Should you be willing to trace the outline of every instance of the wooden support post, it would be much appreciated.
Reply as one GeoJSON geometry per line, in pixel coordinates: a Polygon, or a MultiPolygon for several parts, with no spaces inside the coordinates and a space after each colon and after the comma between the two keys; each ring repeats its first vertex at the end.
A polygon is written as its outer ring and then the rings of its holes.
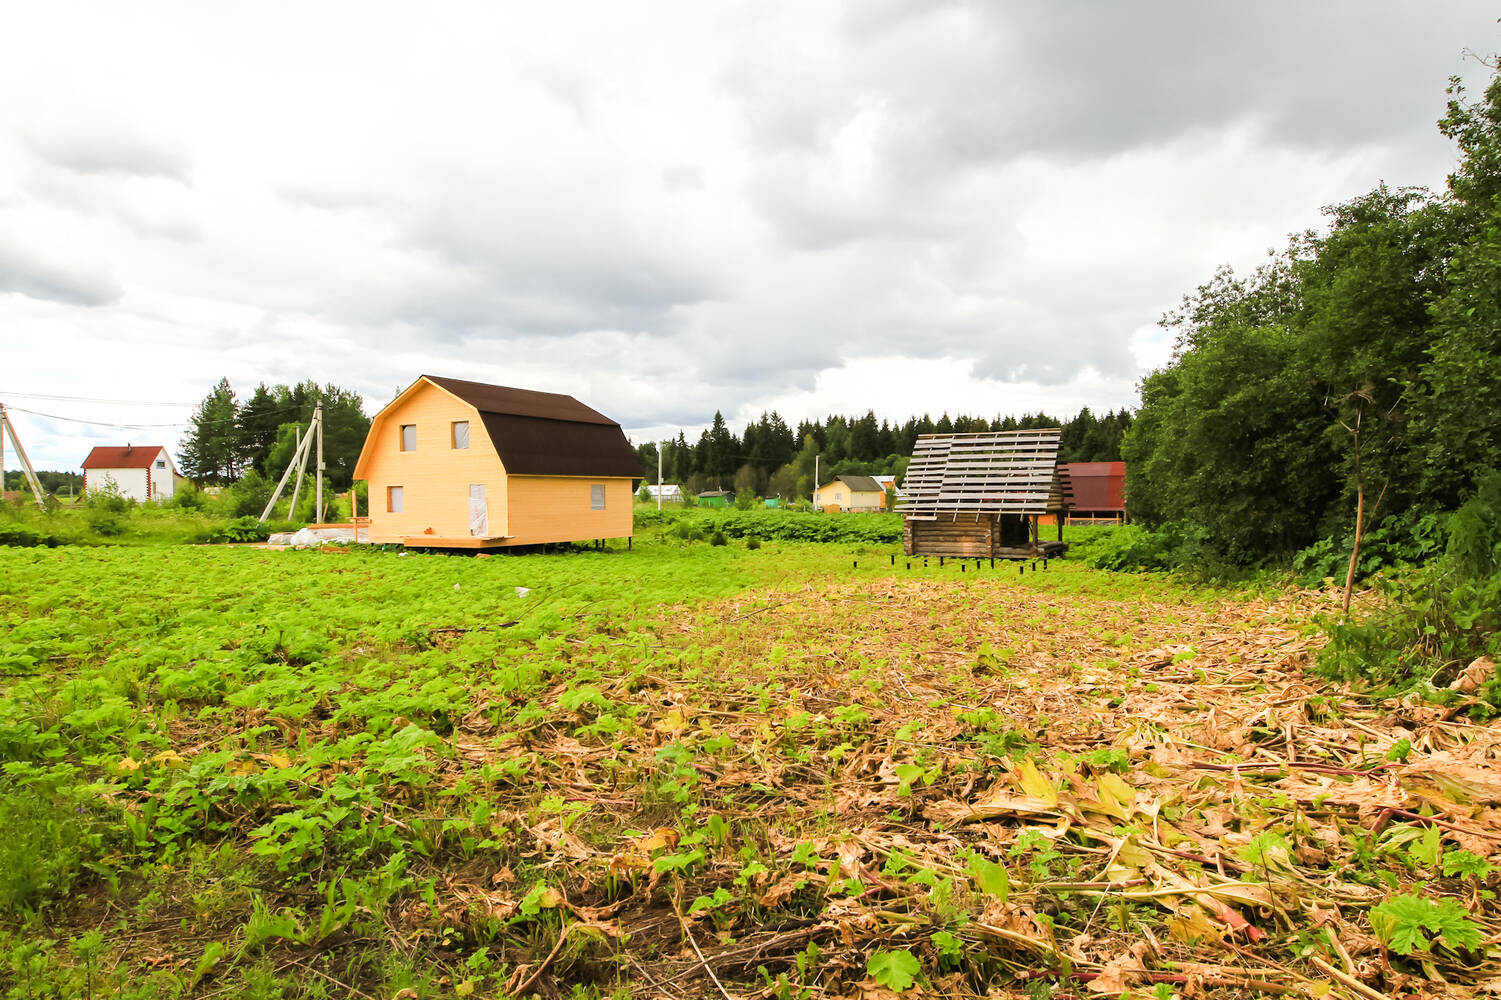
{"type": "MultiPolygon", "coordinates": [[[[45,501],[43,488],[12,424],[2,405],[0,405],[0,444],[4,438],[7,433],[21,463],[21,467],[38,507],[45,510],[45,501]]],[[[3,462],[0,462],[0,498],[3,498],[3,462]]]]}
{"type": "MultiPolygon", "coordinates": [[[[307,433],[301,439],[297,449],[278,483],[259,520],[263,524],[269,516],[284,487],[294,468],[300,460],[305,464],[307,450],[311,443],[313,431],[311,425],[307,433]]],[[[295,495],[293,507],[295,511],[295,495]]]]}

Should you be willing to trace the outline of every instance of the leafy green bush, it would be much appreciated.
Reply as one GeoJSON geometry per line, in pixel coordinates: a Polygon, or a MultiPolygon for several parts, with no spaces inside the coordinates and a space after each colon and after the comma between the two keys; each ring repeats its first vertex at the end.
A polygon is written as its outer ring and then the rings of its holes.
{"type": "MultiPolygon", "coordinates": [[[[1469,662],[1482,655],[1501,656],[1501,519],[1501,472],[1489,471],[1479,476],[1477,493],[1447,520],[1444,556],[1375,580],[1382,599],[1376,611],[1360,621],[1330,621],[1325,628],[1331,640],[1320,654],[1316,671],[1322,676],[1391,691],[1445,683],[1469,662]]],[[[1501,677],[1481,682],[1477,695],[1493,709],[1501,709],[1501,677]]]]}
{"type": "Polygon", "coordinates": [[[246,472],[242,478],[226,491],[230,512],[238,517],[257,516],[264,510],[274,488],[274,483],[253,469],[246,472]]]}
{"type": "Polygon", "coordinates": [[[685,519],[673,524],[666,532],[667,536],[683,541],[702,541],[705,537],[703,529],[697,522],[685,519]]]}
{"type": "Polygon", "coordinates": [[[88,524],[91,531],[100,536],[107,538],[116,537],[123,534],[126,529],[124,520],[109,508],[101,507],[89,511],[88,524]]]}
{"type": "Polygon", "coordinates": [[[199,537],[202,542],[213,544],[255,542],[266,541],[273,529],[270,525],[259,522],[256,516],[246,515],[207,531],[199,537]]]}
{"type": "Polygon", "coordinates": [[[208,502],[208,497],[203,494],[192,480],[185,479],[180,482],[167,502],[169,506],[184,510],[190,510],[195,511],[204,509],[208,502]]]}
{"type": "Polygon", "coordinates": [[[902,536],[902,524],[899,516],[887,514],[853,514],[827,515],[763,508],[758,510],[726,512],[720,519],[720,527],[729,537],[742,538],[756,537],[762,540],[867,543],[885,543],[899,541],[902,536]]]}
{"type": "MultiPolygon", "coordinates": [[[[1386,519],[1363,535],[1359,560],[1356,569],[1356,579],[1366,579],[1384,568],[1406,563],[1422,562],[1438,554],[1444,546],[1447,516],[1437,514],[1418,515],[1414,512],[1406,512],[1386,519]]],[[[1293,558],[1292,569],[1306,586],[1316,586],[1326,579],[1344,580],[1353,544],[1353,530],[1340,537],[1326,537],[1298,552],[1293,558]]]]}
{"type": "Polygon", "coordinates": [[[45,546],[56,547],[61,541],[54,536],[17,524],[0,524],[0,545],[24,547],[45,546]]]}
{"type": "Polygon", "coordinates": [[[1102,569],[1133,572],[1147,570],[1174,570],[1183,568],[1205,557],[1205,532],[1200,528],[1170,523],[1155,531],[1131,524],[1115,527],[1092,541],[1085,559],[1091,566],[1102,569]]]}
{"type": "Polygon", "coordinates": [[[113,481],[107,479],[99,484],[90,486],[84,496],[84,504],[91,510],[120,514],[128,512],[135,505],[134,501],[122,494],[118,487],[113,481]]]}

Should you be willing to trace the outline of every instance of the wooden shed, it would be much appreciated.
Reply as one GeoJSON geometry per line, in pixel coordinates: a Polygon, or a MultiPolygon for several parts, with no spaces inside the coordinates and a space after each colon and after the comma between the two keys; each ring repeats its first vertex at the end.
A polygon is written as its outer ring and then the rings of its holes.
{"type": "Polygon", "coordinates": [[[490,548],[627,537],[632,535],[634,492],[642,477],[638,460],[619,424],[570,396],[423,375],[374,417],[353,475],[369,484],[370,541],[442,548],[490,548]]]}
{"type": "Polygon", "coordinates": [[[896,509],[904,515],[904,551],[910,555],[1024,559],[1060,555],[1068,548],[1062,541],[1044,541],[1039,537],[1038,518],[1045,513],[1061,514],[1071,502],[1071,486],[1057,460],[1060,432],[1059,428],[919,436],[896,509]]]}

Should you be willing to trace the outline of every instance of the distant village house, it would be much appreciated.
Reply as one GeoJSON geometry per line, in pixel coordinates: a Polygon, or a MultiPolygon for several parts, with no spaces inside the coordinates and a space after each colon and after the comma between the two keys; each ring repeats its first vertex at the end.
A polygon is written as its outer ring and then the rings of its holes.
{"type": "Polygon", "coordinates": [[[182,476],[178,473],[170,455],[163,446],[95,446],[83,462],[85,495],[92,490],[112,490],[127,498],[140,502],[151,500],[161,501],[172,497],[182,476]]]}
{"type": "Polygon", "coordinates": [[[884,487],[872,476],[840,475],[817,489],[814,495],[814,508],[828,512],[872,512],[885,509],[886,495],[884,487]]]}

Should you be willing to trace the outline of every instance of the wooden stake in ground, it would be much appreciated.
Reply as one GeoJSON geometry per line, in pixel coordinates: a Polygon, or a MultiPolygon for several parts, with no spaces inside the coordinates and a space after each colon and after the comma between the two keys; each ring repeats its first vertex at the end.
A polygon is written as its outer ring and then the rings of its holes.
{"type": "Polygon", "coordinates": [[[1341,421],[1341,425],[1352,435],[1355,468],[1357,484],[1357,506],[1354,539],[1343,595],[1343,617],[1348,618],[1355,572],[1363,533],[1364,511],[1364,480],[1361,459],[1360,433],[1364,406],[1370,395],[1371,390],[1367,387],[1352,393],[1347,399],[1353,397],[1358,400],[1353,427],[1341,421]]]}

